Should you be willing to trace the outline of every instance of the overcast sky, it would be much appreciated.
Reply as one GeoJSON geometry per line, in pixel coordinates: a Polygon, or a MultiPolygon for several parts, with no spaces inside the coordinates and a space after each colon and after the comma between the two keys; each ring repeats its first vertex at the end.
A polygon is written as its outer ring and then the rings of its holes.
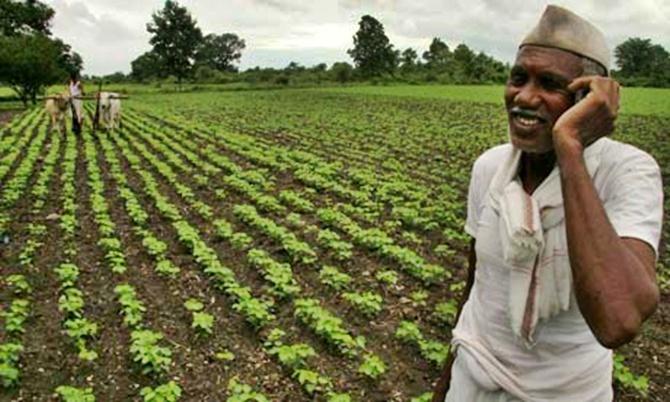
{"type": "MultiPolygon", "coordinates": [[[[382,22],[389,37],[396,48],[413,47],[420,54],[426,49],[433,37],[440,37],[452,48],[462,41],[477,51],[483,51],[505,62],[512,62],[518,42],[539,18],[547,2],[538,0],[321,0],[314,1],[293,0],[181,0],[181,4],[190,10],[204,34],[230,32],[238,34],[247,44],[240,63],[242,69],[253,67],[285,67],[291,60],[309,66],[322,62],[351,61],[345,51],[352,46],[352,38],[361,15],[370,14],[382,22]]],[[[56,10],[52,32],[70,44],[84,58],[86,74],[106,74],[118,71],[129,72],[131,61],[150,48],[146,25],[153,13],[162,7],[163,0],[44,0],[56,10]]],[[[556,2],[587,18],[603,30],[611,48],[632,36],[650,38],[670,51],[670,0],[573,0],[556,2]]]]}

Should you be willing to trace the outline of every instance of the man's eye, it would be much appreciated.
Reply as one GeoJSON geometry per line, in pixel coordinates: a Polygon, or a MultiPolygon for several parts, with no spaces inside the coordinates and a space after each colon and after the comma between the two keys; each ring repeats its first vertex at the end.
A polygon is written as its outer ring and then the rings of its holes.
{"type": "Polygon", "coordinates": [[[526,79],[526,76],[523,74],[511,74],[509,80],[510,84],[515,85],[520,85],[524,83],[526,79]]]}
{"type": "Polygon", "coordinates": [[[563,89],[563,85],[559,82],[553,79],[543,79],[541,82],[542,86],[546,89],[552,90],[556,90],[563,89]]]}

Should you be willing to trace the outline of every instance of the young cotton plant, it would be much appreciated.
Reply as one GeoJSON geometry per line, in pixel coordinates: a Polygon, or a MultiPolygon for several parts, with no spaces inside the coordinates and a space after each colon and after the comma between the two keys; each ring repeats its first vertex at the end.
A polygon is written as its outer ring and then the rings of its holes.
{"type": "Polygon", "coordinates": [[[324,265],[319,273],[319,277],[322,283],[323,283],[337,291],[345,289],[348,287],[352,280],[351,276],[338,270],[337,268],[332,266],[324,265]]]}
{"type": "Polygon", "coordinates": [[[74,286],[79,276],[79,270],[77,266],[73,264],[69,263],[62,263],[54,270],[59,280],[61,289],[72,287],[74,286]]]}
{"type": "Polygon", "coordinates": [[[643,375],[638,376],[631,372],[629,368],[624,363],[624,357],[618,354],[614,354],[613,363],[613,379],[625,388],[634,390],[639,394],[644,397],[648,396],[649,385],[649,381],[647,377],[643,375]]]}
{"type": "Polygon", "coordinates": [[[383,301],[382,296],[368,291],[368,292],[359,293],[353,292],[346,292],[341,296],[355,307],[354,308],[369,317],[371,317],[379,313],[382,309],[382,303],[383,301]]]}
{"type": "Polygon", "coordinates": [[[264,278],[273,285],[272,290],[274,294],[281,298],[290,298],[300,293],[301,288],[294,278],[290,264],[280,263],[275,260],[265,251],[258,249],[251,249],[247,254],[248,261],[254,266],[262,270],[264,278]]]}
{"type": "Polygon", "coordinates": [[[248,322],[258,329],[266,325],[270,322],[275,319],[275,315],[270,312],[273,304],[267,301],[263,301],[253,297],[249,294],[244,294],[233,306],[234,310],[243,314],[248,322]]]}
{"type": "Polygon", "coordinates": [[[322,393],[333,387],[332,386],[332,381],[328,378],[314,371],[306,369],[298,369],[293,372],[292,377],[298,381],[308,394],[312,395],[316,393],[322,393]]]}
{"type": "Polygon", "coordinates": [[[85,304],[83,297],[83,293],[79,289],[73,288],[66,288],[62,293],[58,300],[58,307],[59,311],[63,312],[67,317],[81,317],[83,308],[85,304]]]}
{"type": "Polygon", "coordinates": [[[7,311],[1,313],[5,319],[5,330],[10,334],[20,334],[26,332],[23,326],[30,313],[30,302],[25,299],[14,299],[7,311]]]}
{"type": "Polygon", "coordinates": [[[59,395],[63,402],[95,402],[96,400],[92,388],[80,388],[69,386],[58,386],[55,391],[59,395]]]}
{"type": "Polygon", "coordinates": [[[171,279],[175,279],[180,273],[180,268],[173,264],[170,260],[166,259],[162,259],[156,263],[155,270],[159,275],[164,276],[171,279]]]}
{"type": "Polygon", "coordinates": [[[282,365],[294,371],[306,367],[306,359],[317,355],[312,347],[303,343],[288,345],[284,344],[281,339],[286,334],[281,329],[274,328],[268,336],[268,338],[264,345],[268,353],[276,357],[282,365]]]}
{"type": "Polygon", "coordinates": [[[326,309],[320,306],[319,300],[314,299],[297,299],[294,304],[295,310],[294,315],[301,321],[311,328],[344,355],[352,357],[358,355],[358,349],[364,347],[365,339],[361,336],[354,338],[345,328],[341,319],[335,316],[326,309]]]}
{"type": "Polygon", "coordinates": [[[445,361],[449,351],[449,345],[436,341],[430,340],[425,338],[417,324],[409,321],[401,321],[395,333],[395,337],[403,342],[417,345],[422,356],[433,363],[437,366],[441,366],[445,361]]]}
{"type": "Polygon", "coordinates": [[[120,284],[115,287],[114,292],[118,296],[118,300],[121,305],[122,311],[124,318],[124,323],[132,329],[142,322],[143,314],[146,310],[146,309],[141,301],[136,298],[136,293],[133,287],[127,284],[120,284]]]}
{"type": "Polygon", "coordinates": [[[204,307],[203,303],[195,299],[192,298],[187,300],[184,304],[185,308],[192,313],[192,323],[191,327],[197,331],[198,335],[210,335],[213,333],[214,317],[210,314],[203,312],[204,307]]]}
{"type": "Polygon", "coordinates": [[[458,312],[458,304],[455,299],[451,299],[446,302],[441,302],[436,305],[433,315],[432,315],[439,323],[447,325],[452,325],[455,319],[458,312]]]}
{"type": "Polygon", "coordinates": [[[87,340],[96,336],[98,332],[98,328],[97,324],[92,322],[85,318],[72,318],[66,320],[64,323],[66,334],[72,339],[73,339],[79,351],[78,355],[82,360],[89,361],[95,360],[98,356],[96,352],[87,348],[86,342],[87,340]]]}
{"type": "Polygon", "coordinates": [[[358,367],[358,372],[374,380],[378,378],[386,372],[386,365],[382,359],[378,356],[373,354],[369,354],[365,356],[363,363],[358,367]]]}
{"type": "Polygon", "coordinates": [[[4,343],[0,345],[0,385],[5,388],[8,388],[17,385],[19,381],[19,374],[18,365],[20,354],[24,349],[22,345],[17,343],[4,343]]]}
{"type": "Polygon", "coordinates": [[[133,357],[133,361],[140,365],[143,374],[162,374],[167,371],[171,363],[172,352],[167,348],[157,344],[163,338],[162,334],[148,330],[135,330],[131,332],[131,342],[130,351],[133,357]]]}
{"type": "Polygon", "coordinates": [[[385,270],[383,271],[379,271],[375,276],[376,279],[380,282],[390,285],[396,285],[398,281],[398,274],[394,271],[389,270],[385,270]]]}
{"type": "Polygon", "coordinates": [[[22,294],[26,295],[32,293],[32,288],[26,279],[24,275],[18,274],[14,274],[9,276],[5,279],[6,284],[13,289],[13,293],[16,295],[20,295],[22,294]]]}
{"type": "Polygon", "coordinates": [[[178,401],[182,394],[182,390],[178,384],[174,381],[169,381],[168,383],[160,385],[155,388],[147,387],[142,388],[140,392],[140,396],[142,396],[144,402],[174,402],[178,401]]]}
{"type": "Polygon", "coordinates": [[[238,377],[232,377],[229,382],[227,388],[229,395],[225,402],[271,402],[266,396],[261,393],[255,391],[248,385],[240,382],[238,377]]]}

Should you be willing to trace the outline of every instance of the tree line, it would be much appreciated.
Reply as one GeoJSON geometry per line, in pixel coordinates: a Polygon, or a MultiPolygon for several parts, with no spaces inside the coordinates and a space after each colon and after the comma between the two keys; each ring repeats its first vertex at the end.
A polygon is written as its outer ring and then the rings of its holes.
{"type": "Polygon", "coordinates": [[[507,78],[508,66],[482,52],[477,53],[464,44],[459,45],[452,51],[440,38],[435,38],[420,59],[415,49],[408,48],[401,51],[394,48],[385,33],[383,25],[372,16],[366,15],[361,18],[359,28],[354,37],[354,47],[347,52],[355,63],[337,62],[328,67],[324,62],[308,68],[292,61],[282,69],[255,67],[239,73],[236,66],[245,48],[245,41],[233,33],[203,35],[195,20],[186,8],[173,1],[167,0],[163,9],[152,15],[152,21],[147,24],[147,31],[152,34],[150,41],[153,48],[140,56],[131,63],[131,73],[127,76],[117,73],[104,78],[117,82],[127,79],[145,82],[160,80],[173,80],[179,84],[185,79],[197,82],[225,83],[234,82],[266,83],[282,85],[319,83],[328,81],[344,83],[361,80],[422,82],[437,81],[444,83],[501,83],[507,78]]]}
{"type": "MultiPolygon", "coordinates": [[[[196,21],[185,8],[175,1],[167,0],[163,10],[153,14],[147,29],[152,35],[150,42],[154,49],[133,60],[131,74],[116,73],[105,78],[114,82],[131,80],[143,82],[162,80],[181,82],[185,79],[199,83],[221,83],[246,82],[254,84],[265,83],[282,85],[295,84],[319,84],[323,82],[336,82],[343,83],[355,81],[420,83],[433,82],[448,84],[502,84],[507,80],[509,66],[482,52],[476,52],[463,43],[452,49],[439,37],[433,38],[428,48],[420,55],[414,48],[396,49],[385,33],[384,24],[368,14],[360,18],[358,30],[353,37],[353,47],[347,51],[354,63],[336,62],[329,66],[323,63],[307,67],[291,61],[285,68],[267,68],[255,67],[239,73],[236,66],[245,48],[245,41],[233,33],[202,35],[196,21]]],[[[670,55],[661,45],[653,44],[650,39],[630,38],[615,48],[616,67],[611,73],[626,86],[670,87],[670,55]]]]}
{"type": "MultiPolygon", "coordinates": [[[[465,44],[459,44],[452,49],[440,37],[433,38],[428,48],[420,54],[413,48],[397,49],[390,41],[381,22],[369,15],[363,16],[353,37],[353,46],[347,52],[353,62],[320,63],[313,66],[303,66],[293,61],[283,68],[252,68],[238,72],[238,65],[247,42],[234,33],[212,33],[204,34],[187,8],[172,0],[166,0],[162,9],[153,13],[145,28],[151,35],[149,42],[152,48],[132,61],[130,74],[119,72],[101,77],[83,77],[89,79],[111,83],[133,82],[161,84],[167,82],[180,85],[184,81],[199,83],[232,83],[239,82],[266,85],[318,85],[324,83],[370,82],[375,83],[399,82],[412,83],[436,82],[446,84],[503,84],[508,77],[509,66],[482,52],[476,52],[465,44]]],[[[70,46],[52,35],[51,26],[55,12],[51,7],[38,0],[0,0],[0,84],[12,88],[22,102],[35,101],[47,86],[65,81],[69,74],[77,74],[83,69],[83,59],[70,46]]],[[[613,76],[627,86],[670,87],[670,54],[660,45],[652,43],[650,39],[630,38],[615,47],[616,69],[612,71],[613,76]]]]}

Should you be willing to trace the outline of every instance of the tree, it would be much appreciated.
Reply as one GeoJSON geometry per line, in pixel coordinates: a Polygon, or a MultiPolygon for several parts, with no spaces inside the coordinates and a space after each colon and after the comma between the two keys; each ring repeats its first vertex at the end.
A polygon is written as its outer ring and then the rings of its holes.
{"type": "Polygon", "coordinates": [[[618,45],[615,49],[616,64],[619,68],[622,75],[626,77],[645,76],[651,75],[654,67],[664,63],[664,60],[668,58],[668,53],[662,46],[652,44],[651,39],[644,39],[643,38],[630,38],[618,45]]]}
{"type": "Polygon", "coordinates": [[[341,83],[347,82],[351,80],[353,75],[353,67],[349,63],[343,62],[335,62],[331,67],[330,72],[333,76],[335,80],[341,83]]]}
{"type": "Polygon", "coordinates": [[[55,41],[42,34],[24,35],[16,37],[0,37],[0,81],[9,86],[15,91],[25,106],[30,99],[34,105],[38,93],[46,86],[63,79],[65,74],[63,67],[59,62],[62,50],[55,41]]]}
{"type": "Polygon", "coordinates": [[[136,80],[140,81],[144,81],[164,76],[163,75],[163,65],[159,56],[154,51],[148,51],[141,55],[131,62],[131,77],[136,80]]]}
{"type": "Polygon", "coordinates": [[[456,64],[458,73],[457,80],[461,83],[465,83],[472,82],[475,78],[475,62],[476,54],[466,45],[462,43],[453,50],[453,59],[456,64]]]}
{"type": "Polygon", "coordinates": [[[47,5],[39,1],[33,0],[20,1],[10,0],[0,0],[0,35],[9,36],[16,36],[31,33],[39,33],[48,36],[51,34],[50,29],[51,21],[55,13],[53,9],[47,5]]]}
{"type": "Polygon", "coordinates": [[[181,7],[176,1],[167,0],[162,10],[152,14],[152,23],[147,24],[147,31],[152,34],[149,42],[153,47],[153,51],[161,60],[167,73],[175,76],[180,87],[183,79],[191,73],[195,55],[202,41],[202,31],[196,26],[196,21],[185,7],[181,7]]]}
{"type": "Polygon", "coordinates": [[[424,52],[422,56],[426,63],[429,68],[434,68],[436,69],[443,68],[448,65],[452,58],[452,55],[449,48],[447,44],[440,39],[436,37],[434,37],[429,47],[428,51],[424,52]]]}
{"type": "Polygon", "coordinates": [[[652,43],[650,39],[634,38],[629,38],[615,48],[616,64],[620,69],[615,74],[624,84],[634,86],[652,86],[663,87],[670,86],[670,54],[660,45],[652,43]]]}
{"type": "Polygon", "coordinates": [[[416,67],[416,63],[418,55],[416,51],[411,48],[406,48],[402,53],[400,57],[401,69],[406,72],[412,70],[416,67]]]}
{"type": "Polygon", "coordinates": [[[64,81],[68,73],[79,73],[83,67],[83,61],[80,55],[72,51],[71,47],[59,39],[50,37],[50,27],[54,12],[52,8],[42,2],[35,0],[16,1],[10,0],[0,0],[0,82],[9,86],[14,90],[25,105],[29,99],[35,104],[37,94],[43,91],[44,87],[59,81],[64,81]]]}
{"type": "Polygon", "coordinates": [[[65,73],[68,75],[74,74],[79,75],[83,68],[83,61],[80,55],[76,52],[72,51],[71,46],[65,43],[61,39],[54,39],[55,45],[59,48],[59,52],[58,63],[65,73]]]}
{"type": "Polygon", "coordinates": [[[284,72],[291,74],[299,73],[305,71],[305,67],[301,66],[298,62],[292,61],[284,68],[284,72]]]}
{"type": "Polygon", "coordinates": [[[212,34],[206,35],[203,40],[195,55],[196,64],[200,65],[204,65],[220,71],[227,71],[234,72],[238,70],[233,64],[239,60],[246,45],[244,40],[239,38],[236,34],[229,33],[225,33],[220,35],[212,34]]]}
{"type": "Polygon", "coordinates": [[[380,75],[383,73],[392,73],[397,63],[397,54],[385,33],[383,25],[377,20],[371,16],[366,15],[361,18],[359,25],[359,29],[353,38],[354,43],[354,47],[346,51],[354,61],[362,76],[367,78],[380,75]]]}

